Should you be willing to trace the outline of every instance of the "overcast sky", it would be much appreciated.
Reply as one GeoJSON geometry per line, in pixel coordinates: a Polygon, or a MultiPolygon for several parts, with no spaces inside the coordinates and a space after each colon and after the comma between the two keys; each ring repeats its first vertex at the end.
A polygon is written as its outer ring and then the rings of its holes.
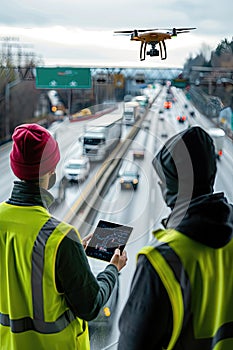
{"type": "Polygon", "coordinates": [[[188,57],[193,56],[202,51],[203,45],[213,51],[224,38],[231,40],[233,33],[233,22],[232,18],[233,8],[232,2],[228,0],[215,1],[209,0],[110,0],[1,0],[0,25],[0,43],[6,36],[19,38],[20,43],[33,43],[33,51],[42,58],[46,66],[107,66],[111,67],[120,66],[149,67],[182,67],[188,57]],[[166,41],[168,58],[162,62],[159,57],[147,57],[145,61],[140,62],[139,57],[140,42],[130,41],[130,36],[114,36],[113,31],[118,30],[125,30],[151,28],[173,28],[196,27],[197,29],[189,33],[181,34],[176,38],[166,41]]]}

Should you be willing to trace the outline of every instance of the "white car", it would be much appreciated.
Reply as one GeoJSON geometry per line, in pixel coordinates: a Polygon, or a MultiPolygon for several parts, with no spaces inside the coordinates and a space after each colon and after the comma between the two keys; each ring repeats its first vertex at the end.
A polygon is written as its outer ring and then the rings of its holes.
{"type": "Polygon", "coordinates": [[[90,170],[90,163],[89,158],[85,156],[80,156],[82,157],[74,158],[70,158],[65,164],[64,170],[66,179],[71,182],[79,182],[83,181],[88,177],[90,170]]]}

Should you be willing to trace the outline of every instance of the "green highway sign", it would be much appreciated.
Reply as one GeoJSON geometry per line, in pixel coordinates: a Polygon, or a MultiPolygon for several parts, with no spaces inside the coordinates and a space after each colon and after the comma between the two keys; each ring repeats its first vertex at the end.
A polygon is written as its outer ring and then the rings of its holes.
{"type": "Polygon", "coordinates": [[[91,75],[90,68],[81,68],[59,67],[54,68],[44,67],[36,67],[36,88],[41,89],[91,89],[91,75]]]}

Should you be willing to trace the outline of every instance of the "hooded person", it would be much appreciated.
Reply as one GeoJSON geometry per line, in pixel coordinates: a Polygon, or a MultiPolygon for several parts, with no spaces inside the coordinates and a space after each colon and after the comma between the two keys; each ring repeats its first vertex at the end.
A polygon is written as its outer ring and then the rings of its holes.
{"type": "Polygon", "coordinates": [[[164,221],[166,228],[174,228],[188,235],[198,241],[213,247],[219,247],[225,245],[231,239],[232,227],[232,219],[230,215],[228,203],[223,193],[214,193],[214,184],[217,170],[215,150],[214,144],[212,138],[199,125],[185,130],[177,134],[169,139],[155,157],[152,162],[153,166],[157,173],[160,179],[160,185],[165,202],[171,209],[171,215],[164,221]],[[221,235],[218,234],[221,229],[221,235]],[[199,219],[201,214],[201,220],[199,219]]]}
{"type": "Polygon", "coordinates": [[[170,349],[210,350],[221,341],[223,345],[222,349],[227,350],[233,348],[233,303],[232,298],[233,284],[228,282],[233,280],[233,208],[222,192],[214,193],[214,184],[217,170],[215,150],[212,139],[206,131],[197,125],[184,130],[170,138],[159,151],[153,159],[152,164],[159,178],[159,182],[163,197],[167,205],[171,209],[169,216],[163,221],[164,229],[159,229],[153,232],[154,242],[140,250],[137,256],[136,270],[131,285],[130,294],[120,317],[119,322],[120,335],[118,350],[140,350],[147,343],[146,350],[163,349],[170,349]]]}
{"type": "Polygon", "coordinates": [[[94,319],[109,298],[118,280],[118,273],[125,266],[127,259],[126,251],[120,255],[120,250],[116,249],[110,263],[95,277],[91,271],[85,251],[85,247],[91,235],[86,237],[82,241],[78,230],[73,226],[52,216],[48,209],[52,196],[48,190],[54,181],[54,176],[60,157],[60,152],[57,142],[45,128],[36,124],[23,124],[16,127],[12,137],[13,143],[10,158],[11,169],[18,179],[14,181],[13,189],[10,197],[7,201],[0,203],[0,274],[1,278],[0,289],[0,329],[1,349],[20,350],[42,349],[57,350],[90,350],[90,341],[88,332],[88,321],[94,319]]]}

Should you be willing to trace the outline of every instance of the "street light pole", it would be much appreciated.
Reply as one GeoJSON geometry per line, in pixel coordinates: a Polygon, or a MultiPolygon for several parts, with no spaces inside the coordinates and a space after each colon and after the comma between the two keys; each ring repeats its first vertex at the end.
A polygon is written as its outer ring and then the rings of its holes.
{"type": "Polygon", "coordinates": [[[10,89],[16,85],[20,83],[20,79],[16,79],[16,80],[6,84],[5,91],[5,138],[7,141],[10,136],[10,89]]]}

